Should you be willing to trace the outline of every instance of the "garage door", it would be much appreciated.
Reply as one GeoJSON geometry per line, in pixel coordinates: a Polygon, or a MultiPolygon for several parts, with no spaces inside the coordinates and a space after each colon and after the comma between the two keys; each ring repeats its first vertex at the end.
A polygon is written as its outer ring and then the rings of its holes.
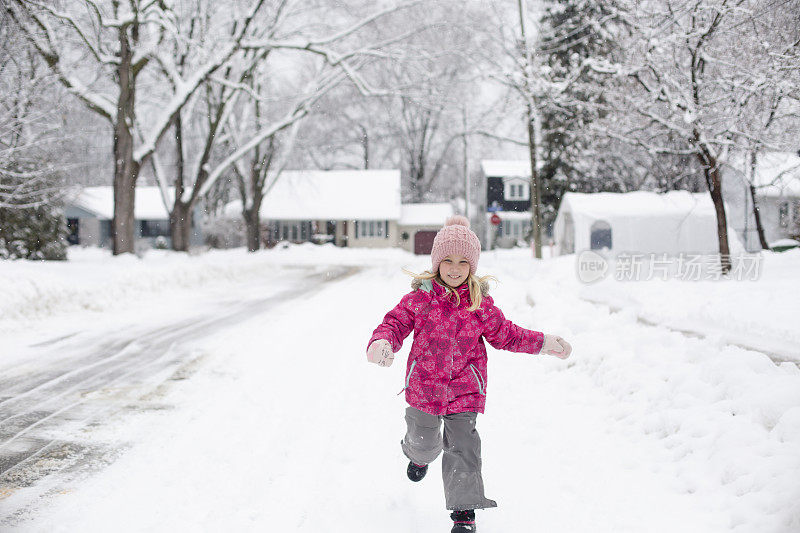
{"type": "Polygon", "coordinates": [[[427,255],[431,253],[434,239],[436,235],[437,231],[416,231],[414,238],[414,253],[420,255],[427,255]]]}

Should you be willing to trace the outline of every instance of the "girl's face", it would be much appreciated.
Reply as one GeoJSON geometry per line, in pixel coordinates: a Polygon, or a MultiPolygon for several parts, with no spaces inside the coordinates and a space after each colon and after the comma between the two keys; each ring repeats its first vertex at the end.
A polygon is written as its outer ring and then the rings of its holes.
{"type": "Polygon", "coordinates": [[[470,272],[470,264],[464,256],[456,255],[449,255],[440,262],[439,271],[440,276],[449,286],[454,288],[459,286],[465,282],[470,272]]]}

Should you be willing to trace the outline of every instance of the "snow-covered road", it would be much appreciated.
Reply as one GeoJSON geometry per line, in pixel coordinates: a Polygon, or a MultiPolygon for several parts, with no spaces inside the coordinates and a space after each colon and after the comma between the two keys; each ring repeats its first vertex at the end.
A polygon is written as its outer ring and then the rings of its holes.
{"type": "MultiPolygon", "coordinates": [[[[401,384],[410,338],[389,370],[365,363],[364,344],[384,313],[409,289],[400,266],[422,271],[426,259],[406,255],[370,260],[367,255],[329,256],[329,268],[301,249],[289,259],[276,254],[266,261],[314,264],[321,271],[359,263],[361,272],[303,291],[298,284],[308,272],[284,266],[270,271],[269,282],[200,291],[180,306],[213,315],[201,303],[218,297],[267,299],[286,289],[297,298],[275,300],[269,307],[207,329],[180,342],[180,350],[198,361],[189,375],[100,423],[78,431],[82,444],[113,452],[114,461],[91,474],[62,478],[58,490],[43,491],[47,477],[30,487],[0,487],[0,524],[11,531],[209,531],[444,532],[450,529],[436,464],[422,484],[408,483],[399,442],[404,430],[401,384]]],[[[520,531],[585,532],[717,532],[790,533],[800,530],[800,370],[792,363],[775,364],[764,354],[732,346],[715,337],[692,338],[664,327],[642,324],[634,311],[617,311],[585,301],[581,285],[569,282],[568,265],[554,260],[533,265],[524,253],[483,255],[480,270],[501,278],[492,295],[509,318],[526,327],[562,334],[576,349],[570,361],[490,351],[487,412],[477,421],[482,438],[487,495],[501,506],[478,514],[481,533],[520,531]]],[[[158,316],[146,316],[144,325],[158,322],[158,316]]]]}
{"type": "Polygon", "coordinates": [[[247,284],[238,291],[221,290],[217,287],[198,293],[178,293],[179,297],[146,302],[147,317],[138,316],[133,322],[117,324],[112,329],[103,321],[83,325],[85,329],[62,334],[17,350],[24,351],[0,360],[0,480],[5,486],[4,495],[21,491],[26,493],[17,506],[2,505],[2,517],[8,521],[24,514],[44,496],[61,491],[87,474],[112,462],[119,452],[119,447],[99,445],[80,436],[128,412],[166,408],[158,402],[171,382],[187,379],[202,362],[203,350],[185,348],[186,340],[195,343],[252,317],[267,313],[281,302],[297,298],[327,282],[355,273],[358,267],[322,267],[297,267],[283,273],[279,286],[260,279],[247,284]]]}

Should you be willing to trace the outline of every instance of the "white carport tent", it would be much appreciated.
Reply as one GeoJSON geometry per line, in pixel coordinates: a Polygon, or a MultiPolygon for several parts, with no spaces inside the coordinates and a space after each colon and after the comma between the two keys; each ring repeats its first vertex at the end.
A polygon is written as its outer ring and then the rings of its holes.
{"type": "Polygon", "coordinates": [[[611,251],[637,253],[666,253],[672,255],[683,253],[715,253],[719,251],[715,210],[708,193],[690,193],[686,191],[671,191],[663,194],[645,191],[635,191],[627,193],[566,193],[562,199],[554,227],[554,234],[558,256],[590,249],[599,249],[608,242],[604,238],[610,229],[611,251]]]}

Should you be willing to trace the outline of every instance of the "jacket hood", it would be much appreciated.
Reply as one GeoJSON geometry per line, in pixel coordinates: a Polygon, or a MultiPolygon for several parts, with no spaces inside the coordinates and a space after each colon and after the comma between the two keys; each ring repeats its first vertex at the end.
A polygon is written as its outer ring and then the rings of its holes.
{"type": "MultiPolygon", "coordinates": [[[[411,286],[413,290],[417,290],[422,289],[428,292],[432,290],[432,286],[433,280],[426,280],[415,278],[411,281],[411,286]]],[[[481,294],[483,297],[488,296],[489,292],[489,285],[488,281],[480,281],[479,284],[480,284],[481,294]]]]}

